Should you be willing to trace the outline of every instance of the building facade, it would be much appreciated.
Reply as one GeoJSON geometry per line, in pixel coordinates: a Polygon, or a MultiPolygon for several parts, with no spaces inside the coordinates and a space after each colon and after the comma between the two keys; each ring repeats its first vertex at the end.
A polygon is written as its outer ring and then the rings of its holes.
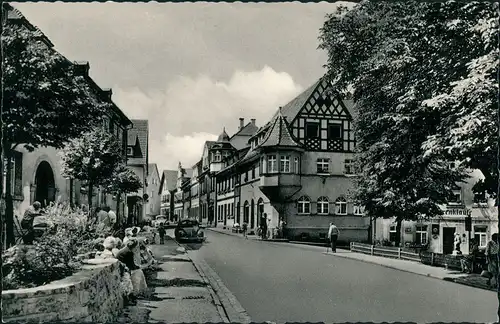
{"type": "MultiPolygon", "coordinates": [[[[455,233],[459,233],[461,237],[461,244],[460,249],[463,254],[469,254],[470,239],[476,239],[480,249],[484,249],[494,233],[498,233],[498,209],[495,205],[495,200],[481,195],[474,194],[472,189],[475,183],[484,178],[480,170],[474,170],[469,173],[469,178],[463,183],[458,183],[447,205],[441,206],[443,212],[442,216],[429,219],[422,219],[418,221],[403,221],[401,229],[401,242],[403,246],[427,246],[430,252],[445,254],[453,254],[455,233]],[[470,233],[466,230],[465,221],[466,216],[471,216],[472,223],[470,233]]],[[[396,225],[394,219],[376,219],[374,227],[374,238],[378,241],[384,241],[388,244],[394,244],[396,237],[396,225]]]]}
{"type": "MultiPolygon", "coordinates": [[[[310,87],[278,111],[269,122],[252,135],[248,136],[246,148],[237,149],[232,145],[228,155],[222,159],[221,163],[212,163],[211,167],[216,173],[216,205],[215,212],[217,225],[230,227],[235,223],[247,223],[251,232],[259,228],[261,216],[266,215],[271,235],[279,225],[285,224],[287,236],[291,239],[326,239],[330,221],[335,223],[342,232],[342,241],[367,241],[369,233],[369,219],[364,216],[363,208],[354,204],[349,198],[349,191],[352,187],[354,174],[352,162],[354,157],[355,145],[354,133],[352,125],[355,113],[352,100],[344,100],[330,91],[329,84],[321,78],[310,87]]],[[[235,145],[242,147],[241,143],[234,141],[235,145]]]]}
{"type": "Polygon", "coordinates": [[[132,120],[133,126],[129,131],[127,139],[127,166],[138,176],[141,181],[143,186],[137,192],[127,195],[127,224],[140,224],[145,220],[146,212],[146,202],[148,198],[148,185],[147,181],[149,172],[148,168],[149,156],[148,152],[149,148],[149,135],[148,120],[132,120]]]}
{"type": "Polygon", "coordinates": [[[177,173],[177,180],[175,192],[174,197],[174,213],[177,220],[188,219],[190,203],[191,203],[189,186],[192,175],[193,170],[183,168],[181,163],[179,162],[177,173]]]}
{"type": "Polygon", "coordinates": [[[160,214],[166,217],[169,222],[174,222],[178,221],[174,212],[175,206],[174,204],[175,198],[177,179],[177,171],[171,170],[163,170],[162,175],[160,182],[159,194],[161,195],[160,214]]]}
{"type": "Polygon", "coordinates": [[[157,215],[160,215],[161,197],[159,192],[160,184],[160,177],[156,163],[153,163],[148,165],[147,190],[148,197],[146,205],[146,220],[154,220],[157,215]]]}
{"type": "MultiPolygon", "coordinates": [[[[52,147],[40,147],[30,153],[20,144],[14,153],[14,159],[10,166],[12,170],[12,188],[14,203],[14,215],[20,219],[25,211],[33,202],[38,201],[45,207],[52,202],[67,202],[79,206],[87,204],[88,189],[85,183],[64,178],[61,173],[62,166],[59,155],[60,151],[52,147]]],[[[122,144],[123,152],[123,161],[126,162],[126,146],[127,132],[132,123],[122,111],[111,100],[112,90],[100,88],[89,75],[90,66],[88,62],[79,63],[74,61],[73,65],[76,75],[82,77],[90,94],[95,97],[98,101],[108,103],[107,108],[103,113],[103,117],[100,123],[103,128],[109,131],[122,144]]],[[[41,38],[47,47],[47,51],[55,51],[54,46],[47,37],[27,20],[22,13],[5,2],[3,6],[5,13],[4,18],[6,23],[18,25],[33,30],[37,30],[41,38]]],[[[117,210],[116,198],[111,195],[105,195],[97,186],[93,193],[93,207],[100,206],[105,204],[117,210]]],[[[5,179],[6,174],[4,171],[4,194],[6,186],[5,179]]],[[[59,121],[55,120],[54,125],[59,121]]]]}

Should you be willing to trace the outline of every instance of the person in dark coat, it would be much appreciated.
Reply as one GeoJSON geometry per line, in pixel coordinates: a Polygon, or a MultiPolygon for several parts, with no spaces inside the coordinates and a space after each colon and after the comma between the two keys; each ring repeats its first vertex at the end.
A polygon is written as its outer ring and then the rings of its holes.
{"type": "Polygon", "coordinates": [[[162,222],[159,227],[158,231],[160,238],[160,244],[164,244],[164,242],[166,231],[164,227],[164,225],[162,222]]]}

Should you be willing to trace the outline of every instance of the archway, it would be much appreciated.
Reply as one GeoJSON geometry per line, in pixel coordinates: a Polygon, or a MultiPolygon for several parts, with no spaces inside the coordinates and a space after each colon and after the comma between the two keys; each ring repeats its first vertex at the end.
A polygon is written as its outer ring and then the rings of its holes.
{"type": "Polygon", "coordinates": [[[54,174],[52,169],[50,165],[47,161],[42,161],[38,166],[36,171],[35,178],[35,187],[36,185],[35,194],[35,200],[41,203],[42,207],[46,207],[50,202],[55,202],[55,183],[54,174]]]}
{"type": "Polygon", "coordinates": [[[250,224],[250,228],[254,228],[255,224],[255,204],[253,198],[251,201],[251,213],[250,224]]]}

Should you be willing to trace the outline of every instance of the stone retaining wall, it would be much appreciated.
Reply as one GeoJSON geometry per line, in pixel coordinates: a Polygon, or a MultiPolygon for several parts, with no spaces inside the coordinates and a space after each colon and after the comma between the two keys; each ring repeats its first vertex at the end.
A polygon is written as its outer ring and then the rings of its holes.
{"type": "Polygon", "coordinates": [[[123,300],[120,285],[120,274],[118,261],[113,259],[93,259],[87,261],[82,270],[65,279],[59,280],[40,287],[2,291],[3,317],[6,322],[19,321],[28,321],[45,322],[52,321],[103,322],[112,322],[123,308],[123,300]]]}

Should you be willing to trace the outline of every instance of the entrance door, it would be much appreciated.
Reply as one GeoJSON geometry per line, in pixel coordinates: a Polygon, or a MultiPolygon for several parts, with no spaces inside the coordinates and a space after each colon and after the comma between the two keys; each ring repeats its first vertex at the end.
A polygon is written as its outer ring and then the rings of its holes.
{"type": "Polygon", "coordinates": [[[443,254],[452,254],[452,253],[454,249],[454,242],[455,228],[453,227],[444,227],[443,230],[443,254]]]}

